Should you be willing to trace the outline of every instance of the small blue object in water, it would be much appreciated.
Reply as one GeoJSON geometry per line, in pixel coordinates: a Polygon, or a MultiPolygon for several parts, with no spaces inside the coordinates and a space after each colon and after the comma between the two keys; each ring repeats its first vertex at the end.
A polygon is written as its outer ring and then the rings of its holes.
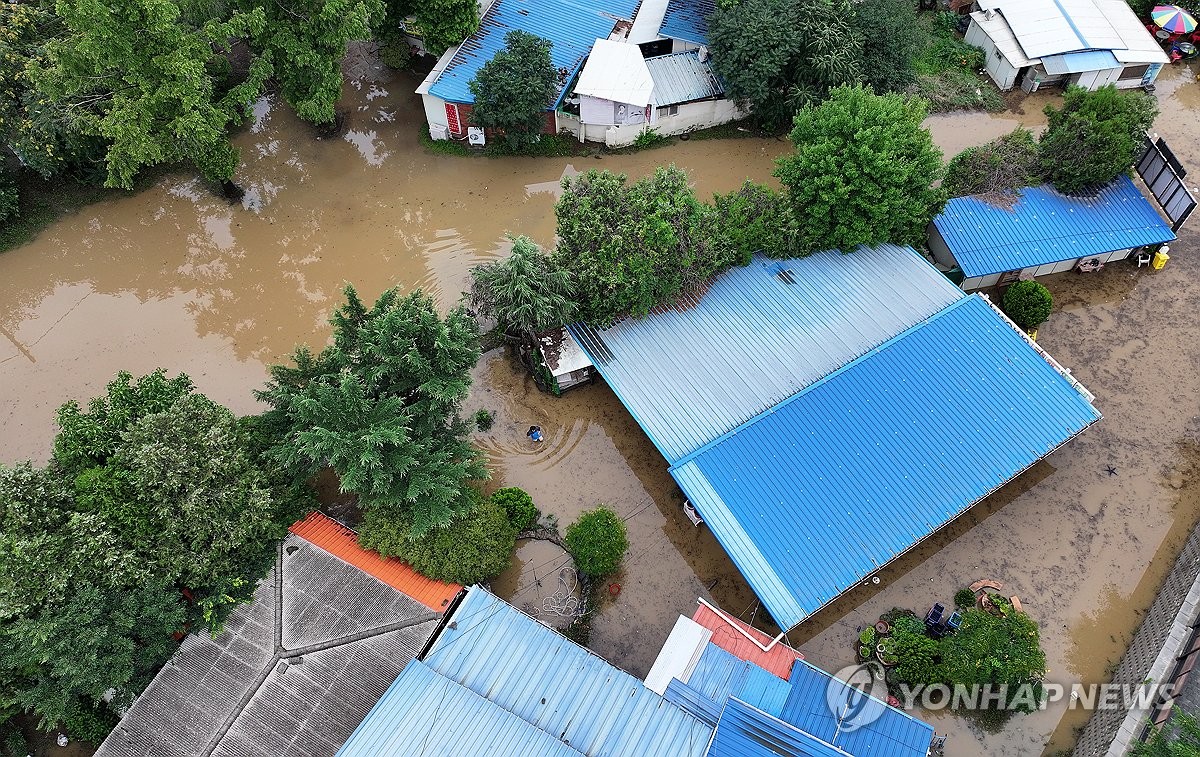
{"type": "Polygon", "coordinates": [[[541,442],[543,438],[542,432],[540,426],[533,425],[529,428],[527,435],[533,442],[541,442]]]}

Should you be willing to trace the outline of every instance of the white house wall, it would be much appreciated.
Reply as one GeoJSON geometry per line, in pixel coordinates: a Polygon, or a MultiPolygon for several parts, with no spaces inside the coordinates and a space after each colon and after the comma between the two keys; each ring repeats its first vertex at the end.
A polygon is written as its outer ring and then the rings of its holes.
{"type": "Polygon", "coordinates": [[[422,94],[422,101],[427,121],[431,129],[431,137],[432,135],[432,127],[436,126],[440,126],[448,130],[448,120],[446,116],[445,101],[431,94],[422,94]]]}
{"type": "MultiPolygon", "coordinates": [[[[1059,261],[1022,269],[1019,275],[1019,279],[1028,279],[1058,273],[1068,272],[1072,270],[1082,261],[1089,261],[1094,259],[1105,264],[1126,259],[1132,254],[1132,249],[1124,249],[1096,255],[1090,255],[1080,258],[1059,261]]],[[[969,278],[962,282],[961,287],[964,291],[968,291],[995,286],[1003,274],[998,273],[986,276],[969,278]]]]}
{"type": "Polygon", "coordinates": [[[929,250],[937,263],[948,268],[956,267],[958,263],[937,228],[931,223],[928,228],[928,244],[929,250]]]}

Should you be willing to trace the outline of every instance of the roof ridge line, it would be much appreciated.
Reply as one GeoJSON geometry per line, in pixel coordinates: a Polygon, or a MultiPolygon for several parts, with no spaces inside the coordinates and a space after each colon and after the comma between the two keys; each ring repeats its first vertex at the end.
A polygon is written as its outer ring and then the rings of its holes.
{"type": "Polygon", "coordinates": [[[678,469],[737,433],[751,426],[813,390],[843,373],[868,358],[898,342],[916,330],[934,321],[973,298],[964,293],[961,297],[930,316],[904,329],[900,332],[782,400],[771,407],[766,408],[740,424],[694,450],[669,466],[668,473],[678,469]]]}

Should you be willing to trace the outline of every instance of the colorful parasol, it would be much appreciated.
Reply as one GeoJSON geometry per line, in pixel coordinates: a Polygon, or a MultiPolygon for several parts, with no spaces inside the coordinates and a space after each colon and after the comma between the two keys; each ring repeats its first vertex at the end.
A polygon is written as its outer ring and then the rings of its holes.
{"type": "Polygon", "coordinates": [[[1197,21],[1191,14],[1182,8],[1172,5],[1154,7],[1151,13],[1151,19],[1155,25],[1173,34],[1189,33],[1197,29],[1197,21]]]}

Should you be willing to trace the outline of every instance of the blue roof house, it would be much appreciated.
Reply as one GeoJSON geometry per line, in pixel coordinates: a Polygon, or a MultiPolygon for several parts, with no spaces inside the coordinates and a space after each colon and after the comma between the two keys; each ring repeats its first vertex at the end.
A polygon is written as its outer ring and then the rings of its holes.
{"type": "Polygon", "coordinates": [[[1168,242],[1177,238],[1169,225],[1128,176],[1123,175],[1092,196],[1065,196],[1047,185],[1020,190],[1015,197],[968,196],[951,199],[929,227],[929,248],[937,262],[948,269],[959,268],[963,275],[962,288],[967,291],[1004,284],[1014,280],[1071,270],[1081,262],[1094,260],[1099,264],[1126,259],[1134,249],[1168,242]]]}
{"type": "Polygon", "coordinates": [[[716,279],[706,293],[640,319],[626,319],[603,331],[579,323],[568,328],[600,373],[667,460],[668,470],[781,628],[791,628],[967,510],[1100,418],[1085,390],[983,297],[966,295],[910,248],[884,245],[847,254],[831,251],[784,262],[759,258],[716,279]]]}

